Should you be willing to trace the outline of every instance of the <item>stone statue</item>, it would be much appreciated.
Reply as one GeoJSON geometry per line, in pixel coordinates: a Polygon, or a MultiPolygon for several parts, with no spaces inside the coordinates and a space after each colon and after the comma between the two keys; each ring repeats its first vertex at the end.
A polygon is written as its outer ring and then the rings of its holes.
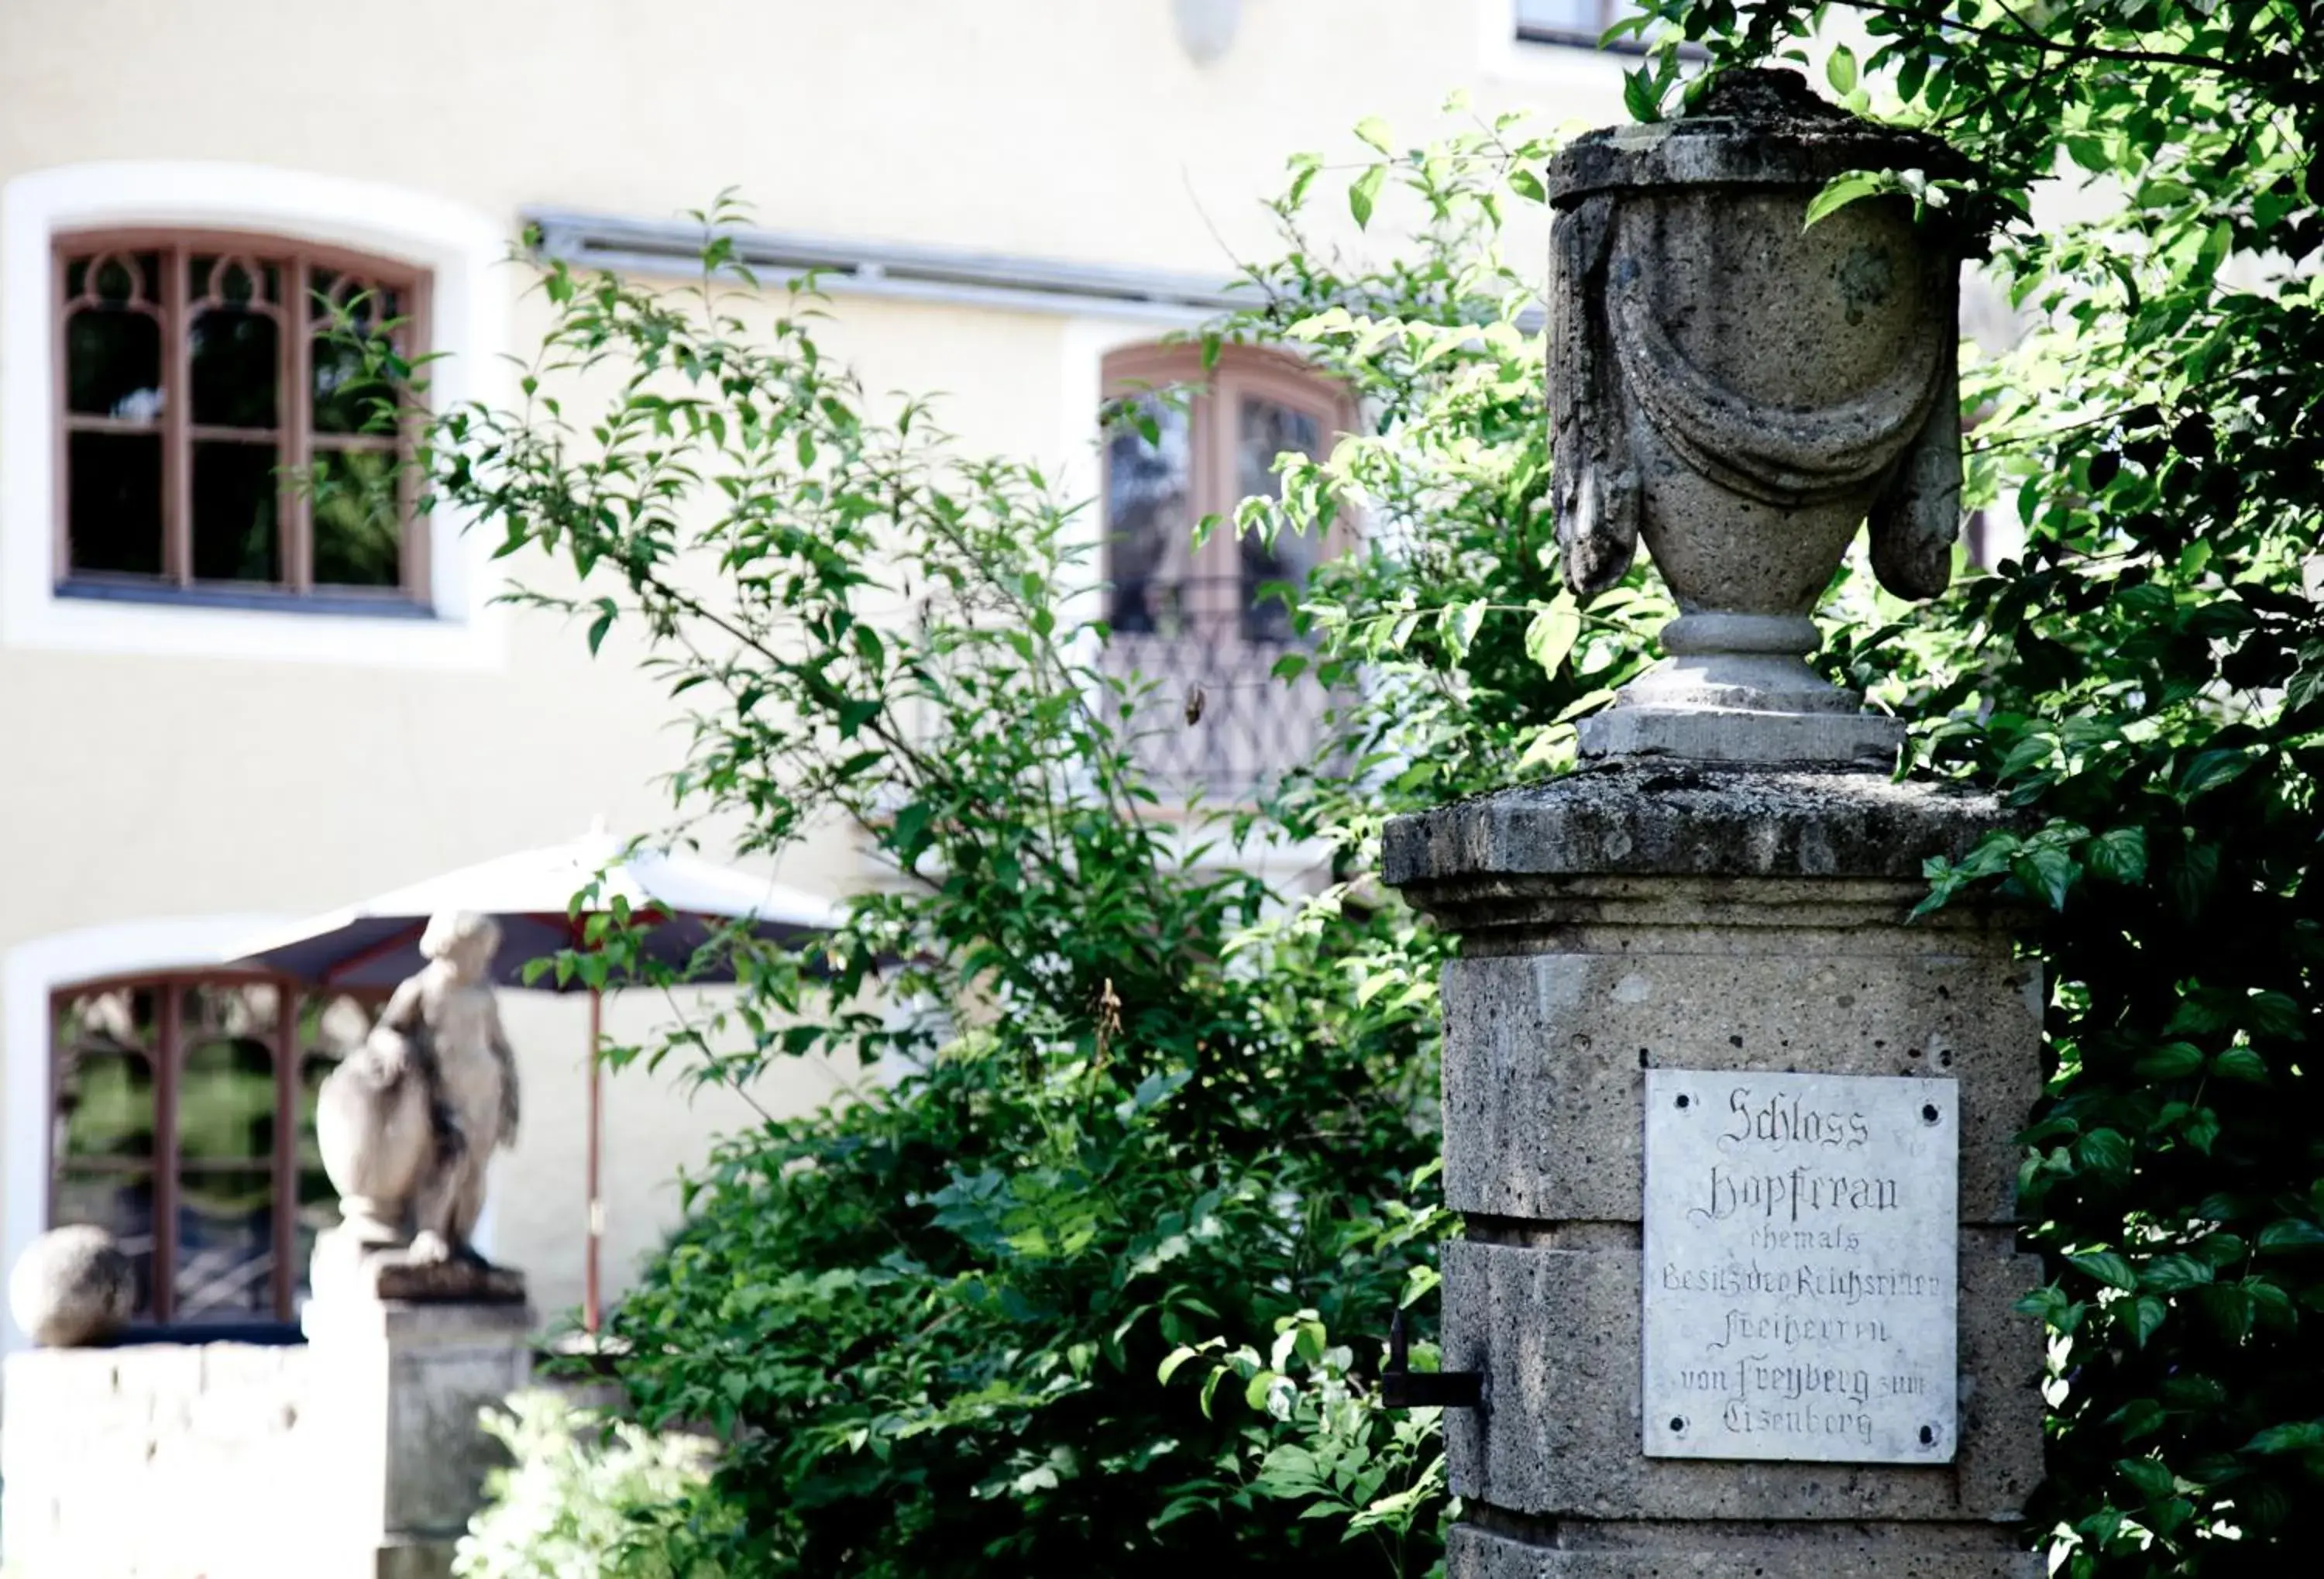
{"type": "MultiPolygon", "coordinates": [[[[518,1077],[491,986],[491,969],[502,933],[490,917],[448,910],[431,919],[420,943],[428,965],[400,984],[363,1047],[327,1079],[318,1098],[318,1139],[326,1171],[341,1193],[342,1227],[335,1233],[334,1254],[410,1269],[460,1265],[486,1270],[471,1237],[483,1207],[492,1152],[512,1140],[518,1118],[518,1077]]],[[[420,1280],[451,1288],[459,1277],[420,1280]]]]}
{"type": "Polygon", "coordinates": [[[1689,116],[1579,138],[1550,165],[1547,187],[1554,206],[1550,344],[1555,506],[1566,580],[1580,593],[1601,590],[1623,576],[1642,538],[1682,612],[1662,634],[1670,662],[1634,682],[1583,729],[1583,753],[1750,762],[1893,762],[1902,725],[1859,712],[1860,699],[1825,682],[1803,660],[1819,644],[1811,614],[1859,524],[1870,518],[1872,564],[1882,585],[1901,597],[1929,598],[1946,586],[1960,514],[1960,467],[1957,382],[1959,244],[1896,195],[1859,199],[1804,227],[1805,208],[1830,178],[1858,169],[1952,173],[1959,160],[1937,141],[1860,122],[1819,98],[1795,73],[1765,69],[1724,74],[1689,116]]]}

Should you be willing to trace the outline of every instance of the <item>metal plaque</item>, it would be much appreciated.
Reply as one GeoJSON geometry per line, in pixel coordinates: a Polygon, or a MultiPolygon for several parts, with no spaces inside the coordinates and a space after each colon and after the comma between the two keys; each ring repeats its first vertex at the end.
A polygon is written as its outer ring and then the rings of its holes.
{"type": "Polygon", "coordinates": [[[1646,1073],[1642,1451],[1652,1457],[1921,1464],[1950,1463],[1956,1449],[1958,1089],[1953,1080],[1655,1069],[1646,1073]]]}

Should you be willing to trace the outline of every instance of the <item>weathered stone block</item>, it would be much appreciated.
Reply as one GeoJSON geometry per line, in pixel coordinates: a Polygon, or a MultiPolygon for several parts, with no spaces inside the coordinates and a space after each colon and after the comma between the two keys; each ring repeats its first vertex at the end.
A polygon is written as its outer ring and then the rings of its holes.
{"type": "Polygon", "coordinates": [[[2012,1140],[2037,1092],[2038,971],[2012,958],[2006,937],[1989,932],[1866,928],[1804,933],[1764,928],[1746,938],[1756,950],[1721,949],[1699,928],[1628,928],[1602,952],[1475,956],[1449,962],[1443,974],[1445,1186],[1448,1204],[1461,1212],[1552,1221],[1637,1222],[1642,1196],[1643,1071],[1647,1067],[1940,1077],[1959,1081],[1961,1099],[1960,1205],[1964,1222],[1996,1224],[2012,1220],[2019,1150],[2012,1140]]]}
{"type": "Polygon", "coordinates": [[[1453,1528],[1447,1555],[1447,1579],[2040,1579],[2046,1568],[2042,1554],[2017,1549],[2013,1532],[1977,1525],[1865,1523],[1834,1526],[1756,1525],[1723,1528],[1712,1524],[1604,1529],[1570,1523],[1558,1526],[1540,1542],[1466,1523],[1453,1528]]]}
{"type": "Polygon", "coordinates": [[[2013,1253],[2006,1233],[1965,1232],[1960,1248],[1959,1363],[1962,1378],[1959,1452],[1950,1466],[1649,1459],[1641,1452],[1641,1261],[1634,1232],[1596,1225],[1542,1246],[1453,1242],[1444,1249],[1444,1367],[1486,1371],[1485,1406],[1446,1413],[1448,1476],[1462,1497],[1526,1515],[1596,1519],[1863,1520],[1867,1519],[2014,1520],[2042,1474],[2039,1387],[2043,1354],[2038,1325],[2012,1307],[2040,1279],[2038,1260],[2013,1253]]]}

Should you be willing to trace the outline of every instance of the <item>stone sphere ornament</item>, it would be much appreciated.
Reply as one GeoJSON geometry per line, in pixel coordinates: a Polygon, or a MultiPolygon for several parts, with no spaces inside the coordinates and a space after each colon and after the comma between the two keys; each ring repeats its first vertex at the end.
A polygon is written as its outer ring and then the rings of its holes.
{"type": "Polygon", "coordinates": [[[1625,574],[1642,540],[1682,612],[1661,633],[1668,661],[1636,679],[1581,728],[1584,756],[1893,767],[1904,725],[1861,711],[1861,697],[1826,682],[1805,661],[1820,641],[1811,614],[1859,525],[1870,521],[1872,566],[1882,586],[1904,598],[1930,598],[1946,587],[1960,517],[1959,241],[1938,218],[1920,219],[1900,194],[1859,199],[1806,226],[1807,207],[1831,179],[1852,171],[1918,170],[1929,176],[1959,173],[1960,160],[1936,139],[1862,122],[1820,99],[1795,73],[1757,69],[1727,73],[1680,119],[1588,134],[1551,162],[1545,185],[1554,208],[1549,353],[1556,513],[1565,579],[1580,594],[1603,590],[1625,574]]]}
{"type": "Polygon", "coordinates": [[[115,1335],[127,1324],[135,1305],[135,1280],[133,1264],[108,1233],[97,1226],[82,1224],[55,1228],[34,1238],[11,1272],[8,1284],[9,1309],[20,1330],[40,1346],[63,1348],[95,1344],[115,1335]]]}

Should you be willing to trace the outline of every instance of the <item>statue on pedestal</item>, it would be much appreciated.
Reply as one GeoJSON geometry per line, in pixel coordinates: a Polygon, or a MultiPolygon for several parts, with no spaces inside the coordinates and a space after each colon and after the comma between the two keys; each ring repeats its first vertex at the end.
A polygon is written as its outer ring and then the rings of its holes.
{"type": "Polygon", "coordinates": [[[318,1094],[316,1129],[325,1170],[341,1195],[342,1224],[318,1247],[316,1285],[349,1261],[369,1271],[372,1292],[392,1297],[521,1298],[521,1276],[486,1263],[471,1241],[484,1202],[488,1163],[494,1150],[512,1141],[519,1113],[519,1081],[491,987],[491,968],[502,935],[488,916],[447,910],[430,920],[420,943],[429,965],[399,985],[362,1048],[330,1076],[318,1094]]]}

